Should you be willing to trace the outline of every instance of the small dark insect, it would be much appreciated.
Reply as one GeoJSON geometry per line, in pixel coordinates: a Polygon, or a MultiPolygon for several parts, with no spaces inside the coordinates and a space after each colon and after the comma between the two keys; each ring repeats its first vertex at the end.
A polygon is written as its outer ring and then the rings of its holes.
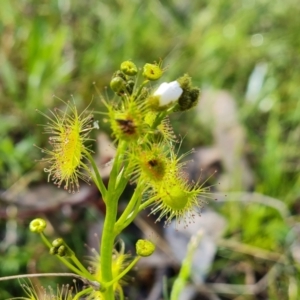
{"type": "Polygon", "coordinates": [[[151,167],[153,167],[157,166],[158,163],[157,160],[153,159],[154,160],[149,160],[148,163],[151,167]]]}
{"type": "Polygon", "coordinates": [[[130,135],[135,133],[135,128],[136,128],[133,121],[132,120],[128,120],[116,119],[116,121],[120,126],[120,130],[121,128],[122,132],[126,134],[130,134],[130,135]]]}

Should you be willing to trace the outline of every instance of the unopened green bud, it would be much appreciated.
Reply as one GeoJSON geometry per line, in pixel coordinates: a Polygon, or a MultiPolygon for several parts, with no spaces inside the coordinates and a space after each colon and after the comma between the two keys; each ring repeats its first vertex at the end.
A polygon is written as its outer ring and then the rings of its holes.
{"type": "Polygon", "coordinates": [[[127,81],[127,77],[125,73],[119,70],[117,71],[113,74],[112,78],[119,77],[120,77],[125,81],[127,81]]]}
{"type": "Polygon", "coordinates": [[[184,91],[190,90],[192,87],[191,78],[188,74],[184,74],[184,75],[176,80],[184,91]]]}
{"type": "Polygon", "coordinates": [[[180,111],[184,111],[189,109],[195,106],[198,102],[200,91],[198,88],[194,88],[189,91],[184,91],[181,97],[179,98],[178,103],[177,109],[180,111]]]}
{"type": "Polygon", "coordinates": [[[58,238],[56,239],[52,242],[52,246],[57,248],[62,245],[64,244],[64,240],[62,238],[58,238]]]}
{"type": "Polygon", "coordinates": [[[125,74],[129,76],[133,76],[136,75],[138,71],[136,65],[131,61],[124,61],[121,65],[120,67],[121,71],[125,73],[125,74]]]}
{"type": "Polygon", "coordinates": [[[57,250],[59,250],[55,247],[51,247],[49,251],[50,254],[52,255],[56,255],[57,254],[57,250]]]}
{"type": "Polygon", "coordinates": [[[199,99],[200,93],[200,89],[198,88],[193,88],[190,92],[191,101],[194,103],[196,102],[196,104],[199,99]]]}
{"type": "Polygon", "coordinates": [[[149,89],[147,87],[143,87],[139,96],[140,101],[141,100],[146,99],[149,95],[149,89]]]}
{"type": "Polygon", "coordinates": [[[126,82],[120,77],[115,77],[111,80],[110,85],[111,89],[116,93],[118,94],[120,93],[124,93],[124,92],[126,89],[126,82]]]}
{"type": "Polygon", "coordinates": [[[74,253],[68,246],[64,241],[62,238],[58,238],[53,241],[52,244],[53,247],[50,248],[50,254],[54,255],[58,255],[62,257],[65,256],[69,256],[69,257],[74,255],[74,253]]]}
{"type": "Polygon", "coordinates": [[[31,232],[42,233],[46,227],[47,225],[46,221],[45,220],[40,218],[37,218],[33,220],[30,223],[29,228],[31,232]]]}
{"type": "Polygon", "coordinates": [[[184,111],[189,109],[195,106],[198,102],[200,93],[200,89],[198,88],[192,87],[191,78],[186,74],[178,79],[177,79],[183,91],[183,92],[180,97],[179,97],[177,106],[175,110],[180,111],[184,111]]]}
{"type": "Polygon", "coordinates": [[[137,255],[144,257],[146,257],[152,255],[155,250],[155,245],[151,242],[147,240],[143,240],[141,239],[137,241],[136,246],[136,251],[137,255]]]}
{"type": "Polygon", "coordinates": [[[133,80],[129,80],[126,84],[126,90],[129,95],[131,95],[133,91],[135,83],[133,80]]]}
{"type": "Polygon", "coordinates": [[[66,256],[67,252],[67,250],[65,246],[61,245],[62,246],[58,247],[57,252],[58,255],[62,257],[65,256],[66,256]]]}
{"type": "Polygon", "coordinates": [[[151,80],[153,81],[158,79],[162,76],[163,72],[163,71],[159,65],[155,64],[150,64],[148,63],[144,65],[143,70],[143,75],[146,79],[151,80]]]}

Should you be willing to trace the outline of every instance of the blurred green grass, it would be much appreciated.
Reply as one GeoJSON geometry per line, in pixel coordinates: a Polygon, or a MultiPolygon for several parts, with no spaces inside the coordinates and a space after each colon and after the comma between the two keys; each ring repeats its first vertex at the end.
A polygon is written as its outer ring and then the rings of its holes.
{"type": "MultiPolygon", "coordinates": [[[[187,72],[193,77],[193,82],[202,88],[227,89],[233,94],[237,101],[240,119],[247,132],[248,150],[255,179],[255,190],[286,202],[293,215],[298,213],[296,205],[300,194],[299,157],[300,135],[299,73],[300,25],[300,2],[295,0],[279,1],[258,0],[254,1],[188,1],[172,0],[160,1],[116,0],[110,1],[14,0],[1,0],[0,8],[0,189],[7,189],[23,176],[39,169],[35,161],[42,156],[31,144],[44,145],[46,138],[36,125],[44,122],[35,109],[43,111],[60,104],[52,95],[68,100],[73,93],[79,107],[83,107],[90,102],[94,94],[93,81],[100,90],[108,85],[111,75],[123,60],[132,59],[139,65],[162,58],[167,69],[164,80],[172,80],[187,72]],[[259,81],[251,87],[251,79],[259,81]]],[[[277,251],[281,250],[287,224],[270,209],[253,207],[245,210],[237,205],[222,212],[231,220],[229,235],[242,228],[241,241],[277,251]],[[260,236],[262,225],[267,230],[260,236]]],[[[197,134],[197,121],[192,121],[189,128],[181,126],[192,133],[186,136],[187,145],[195,146],[209,142],[209,134],[197,134]]],[[[102,106],[96,96],[93,103],[96,110],[102,106]]],[[[46,180],[41,171],[37,180],[46,180]]]]}

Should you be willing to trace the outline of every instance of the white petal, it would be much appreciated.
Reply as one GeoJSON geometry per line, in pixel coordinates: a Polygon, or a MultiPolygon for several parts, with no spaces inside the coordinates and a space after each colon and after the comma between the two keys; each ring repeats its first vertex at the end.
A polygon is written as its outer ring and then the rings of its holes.
{"type": "Polygon", "coordinates": [[[181,95],[183,91],[178,82],[176,81],[172,81],[174,82],[166,83],[162,83],[155,92],[154,95],[155,96],[159,96],[159,102],[160,106],[164,106],[169,104],[178,100],[181,95]]]}

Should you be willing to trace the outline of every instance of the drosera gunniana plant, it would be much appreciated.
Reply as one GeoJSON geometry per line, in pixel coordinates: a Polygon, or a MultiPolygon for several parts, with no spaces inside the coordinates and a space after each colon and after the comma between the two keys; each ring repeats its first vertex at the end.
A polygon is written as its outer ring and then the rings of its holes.
{"type": "Polygon", "coordinates": [[[44,233],[47,224],[45,220],[38,218],[33,220],[30,225],[30,230],[40,235],[51,254],[56,256],[75,276],[85,282],[85,289],[73,293],[66,299],[124,299],[123,289],[124,277],[136,264],[139,259],[151,255],[155,250],[155,244],[146,240],[139,240],[136,245],[136,255],[126,254],[124,242],[120,241],[118,251],[115,245],[119,235],[135,218],[140,211],[148,207],[152,209],[151,214],[157,214],[157,221],[165,220],[165,225],[169,225],[172,219],[187,224],[187,220],[193,219],[204,202],[204,198],[209,198],[208,191],[200,182],[190,183],[185,175],[183,157],[178,155],[176,138],[168,119],[169,115],[178,111],[182,112],[191,109],[198,101],[200,92],[198,88],[192,86],[191,78],[186,74],[176,80],[155,86],[155,82],[163,76],[162,62],[156,63],[146,63],[141,70],[130,60],[122,63],[119,69],[112,76],[110,87],[115,94],[114,101],[100,97],[107,111],[89,113],[87,109],[79,113],[74,102],[67,102],[65,110],[56,109],[48,114],[40,112],[47,119],[47,123],[43,125],[45,133],[49,134],[49,149],[42,149],[46,156],[42,161],[47,164],[45,171],[48,175],[48,182],[50,178],[58,187],[62,186],[70,192],[79,191],[80,180],[93,181],[99,190],[106,206],[106,214],[99,249],[94,251],[94,256],[90,261],[92,267],[86,267],[61,237],[50,242],[44,233]],[[89,146],[91,142],[89,135],[93,127],[93,114],[103,115],[111,128],[117,151],[112,163],[112,168],[108,184],[105,186],[94,161],[89,146]],[[135,189],[130,200],[120,216],[117,216],[119,200],[128,182],[135,183],[135,189]]]}

